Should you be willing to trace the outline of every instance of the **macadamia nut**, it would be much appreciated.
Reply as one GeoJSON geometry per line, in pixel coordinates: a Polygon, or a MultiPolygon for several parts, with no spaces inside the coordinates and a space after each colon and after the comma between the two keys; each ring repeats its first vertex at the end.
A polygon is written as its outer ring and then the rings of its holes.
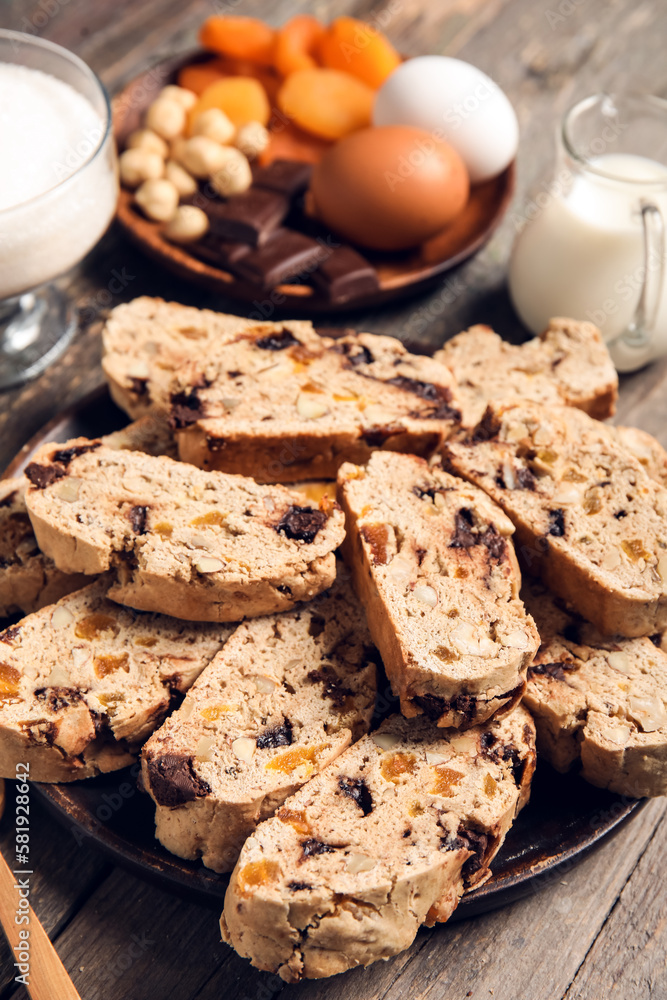
{"type": "Polygon", "coordinates": [[[175,186],[171,181],[164,179],[146,180],[135,192],[135,200],[147,217],[155,221],[166,222],[173,218],[178,207],[179,195],[175,186]]]}
{"type": "Polygon", "coordinates": [[[187,112],[197,101],[197,96],[192,90],[175,85],[168,85],[160,91],[159,99],[165,99],[172,100],[181,105],[187,112]]]}
{"type": "Polygon", "coordinates": [[[207,136],[199,135],[188,139],[182,148],[179,159],[181,163],[191,174],[200,179],[207,178],[224,166],[229,147],[224,147],[207,136]]]}
{"type": "Polygon", "coordinates": [[[253,159],[266,149],[269,143],[270,139],[269,133],[263,124],[258,121],[252,121],[243,125],[239,128],[234,141],[235,146],[244,153],[248,159],[253,159]]]}
{"type": "Polygon", "coordinates": [[[169,140],[183,133],[186,122],[186,112],[182,105],[173,100],[163,97],[159,97],[148,108],[145,119],[146,126],[164,139],[169,140]]]}
{"type": "Polygon", "coordinates": [[[126,187],[135,188],[147,180],[153,180],[163,177],[165,170],[164,159],[157,153],[141,148],[132,148],[124,151],[119,158],[119,168],[121,181],[126,187]]]}
{"type": "Polygon", "coordinates": [[[190,174],[179,164],[172,160],[168,160],[165,166],[165,177],[174,184],[181,198],[193,195],[197,190],[197,183],[194,177],[190,174]]]}
{"type": "Polygon", "coordinates": [[[226,114],[220,108],[209,108],[196,116],[192,125],[192,135],[204,135],[220,144],[227,144],[234,138],[235,127],[226,114]]]}
{"type": "Polygon", "coordinates": [[[154,132],[149,129],[139,129],[132,132],[128,138],[126,144],[127,149],[135,148],[144,149],[150,152],[158,154],[165,160],[169,151],[167,143],[159,136],[154,132]]]}
{"type": "Polygon", "coordinates": [[[211,183],[217,193],[224,197],[226,197],[244,192],[249,188],[252,182],[252,172],[247,158],[241,151],[234,147],[220,147],[224,154],[224,161],[211,176],[211,183]]]}
{"type": "Polygon", "coordinates": [[[209,221],[205,212],[196,206],[183,205],[178,208],[174,216],[167,224],[164,230],[165,236],[172,241],[180,243],[187,243],[198,239],[205,234],[209,227],[209,221]]]}

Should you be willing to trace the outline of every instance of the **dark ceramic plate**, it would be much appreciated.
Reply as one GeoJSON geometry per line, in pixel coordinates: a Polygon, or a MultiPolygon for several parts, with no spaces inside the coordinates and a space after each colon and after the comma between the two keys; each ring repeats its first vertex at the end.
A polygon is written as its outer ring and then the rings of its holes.
{"type": "MultiPolygon", "coordinates": [[[[590,786],[574,775],[561,776],[541,761],[534,781],[531,801],[517,819],[493,865],[493,876],[487,883],[464,898],[456,912],[455,919],[496,908],[539,889],[560,876],[584,854],[641,807],[643,802],[625,799],[590,786]]],[[[79,841],[93,843],[119,864],[171,890],[220,909],[228,878],[214,873],[199,863],[183,861],[165,851],[153,837],[153,807],[149,797],[136,791],[137,766],[74,784],[37,784],[33,786],[49,808],[79,841]]],[[[111,401],[106,390],[102,388],[46,425],[21,451],[5,474],[19,474],[38,446],[47,441],[62,441],[81,435],[93,437],[120,428],[128,421],[111,401]]]]}
{"type": "MultiPolygon", "coordinates": [[[[473,255],[486,243],[506,212],[514,192],[515,166],[513,162],[503,173],[490,181],[473,187],[467,206],[452,224],[416,250],[390,254],[362,250],[378,272],[380,287],[376,291],[334,303],[308,284],[293,282],[280,285],[274,290],[282,296],[280,310],[293,316],[310,316],[377,305],[409,295],[436,282],[444,273],[473,255]]],[[[271,293],[238,278],[228,272],[199,260],[184,247],[174,245],[162,236],[160,225],[145,218],[133,205],[131,191],[121,190],[117,211],[118,221],[128,236],[150,256],[180,277],[194,282],[225,297],[251,303],[271,293]]],[[[205,53],[200,52],[163,61],[133,80],[113,101],[114,133],[121,151],[128,135],[141,125],[145,111],[161,87],[175,80],[178,70],[188,63],[208,58],[205,53]]]]}

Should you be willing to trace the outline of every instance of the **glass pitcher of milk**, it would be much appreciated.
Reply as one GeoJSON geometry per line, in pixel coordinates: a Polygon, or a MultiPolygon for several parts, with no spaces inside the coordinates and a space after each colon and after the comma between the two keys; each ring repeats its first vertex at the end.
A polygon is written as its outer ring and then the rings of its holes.
{"type": "Polygon", "coordinates": [[[665,261],[664,221],[667,217],[667,101],[648,96],[595,95],[578,103],[565,115],[560,133],[558,163],[555,180],[542,200],[542,206],[520,232],[512,252],[509,276],[510,295],[520,317],[535,334],[543,330],[552,316],[565,316],[593,322],[601,331],[619,371],[633,371],[667,352],[667,283],[664,279],[665,261]]]}

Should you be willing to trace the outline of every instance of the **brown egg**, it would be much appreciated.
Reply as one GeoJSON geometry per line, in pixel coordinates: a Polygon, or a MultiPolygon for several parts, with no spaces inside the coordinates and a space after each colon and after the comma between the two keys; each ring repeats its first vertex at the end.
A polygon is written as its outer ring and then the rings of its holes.
{"type": "Polygon", "coordinates": [[[311,203],[319,219],[346,239],[365,247],[383,250],[395,250],[413,247],[432,237],[450,223],[464,209],[469,193],[469,177],[461,156],[446,142],[433,138],[430,133],[411,126],[384,126],[360,130],[338,141],[314,168],[310,187],[311,203]]]}

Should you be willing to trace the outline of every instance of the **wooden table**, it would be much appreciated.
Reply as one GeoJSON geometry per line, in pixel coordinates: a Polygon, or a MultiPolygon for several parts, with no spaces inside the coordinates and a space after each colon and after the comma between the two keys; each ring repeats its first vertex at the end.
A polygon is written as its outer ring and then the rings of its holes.
{"type": "MultiPolygon", "coordinates": [[[[664,1000],[667,996],[667,911],[663,871],[667,845],[664,799],[650,803],[610,841],[558,879],[548,879],[529,897],[493,914],[420,933],[412,947],[394,960],[329,980],[287,987],[275,977],[256,972],[219,941],[217,913],[169,895],[115,867],[32,805],[33,905],[56,942],[60,954],[84,1000],[161,1000],[166,995],[178,1000],[305,998],[405,998],[499,1000],[664,1000]]],[[[435,345],[472,322],[487,322],[509,337],[523,337],[509,305],[504,285],[509,248],[531,198],[549,183],[556,121],[575,99],[598,90],[631,87],[667,94],[667,5],[644,0],[391,0],[374,7],[370,0],[246,2],[190,0],[5,0],[0,11],[0,26],[33,32],[73,49],[98,72],[112,93],[157,59],[193,46],[197,25],[214,10],[269,17],[276,25],[295,12],[311,10],[325,19],[344,12],[377,19],[403,53],[433,52],[459,56],[481,66],[507,91],[517,110],[522,130],[517,197],[505,221],[485,250],[431,293],[377,313],[345,317],[339,321],[408,338],[425,338],[435,345]]],[[[234,307],[166,277],[113,228],[80,267],[63,281],[81,309],[81,330],[65,356],[37,381],[0,397],[0,469],[43,422],[100,383],[100,329],[109,307],[140,294],[155,294],[197,305],[234,311],[234,307]]],[[[667,362],[623,380],[618,419],[646,428],[667,443],[667,362]]],[[[26,997],[23,987],[12,993],[13,968],[3,941],[0,996],[26,997]]],[[[6,817],[0,843],[8,854],[12,834],[6,817]]]]}

